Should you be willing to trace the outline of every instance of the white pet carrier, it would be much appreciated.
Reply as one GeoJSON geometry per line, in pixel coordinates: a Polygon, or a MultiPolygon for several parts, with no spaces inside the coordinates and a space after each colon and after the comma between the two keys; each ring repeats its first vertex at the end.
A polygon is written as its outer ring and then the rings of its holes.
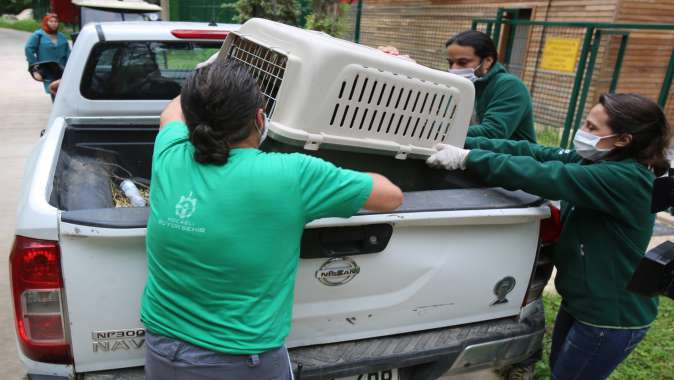
{"type": "Polygon", "coordinates": [[[375,49],[331,37],[323,33],[306,30],[263,19],[251,19],[238,30],[228,35],[218,59],[236,59],[249,67],[266,98],[265,108],[270,119],[269,134],[277,140],[315,150],[327,145],[334,148],[391,154],[402,160],[409,155],[427,156],[433,152],[434,145],[439,142],[463,146],[473,107],[474,88],[471,82],[463,78],[388,55],[375,49]]]}

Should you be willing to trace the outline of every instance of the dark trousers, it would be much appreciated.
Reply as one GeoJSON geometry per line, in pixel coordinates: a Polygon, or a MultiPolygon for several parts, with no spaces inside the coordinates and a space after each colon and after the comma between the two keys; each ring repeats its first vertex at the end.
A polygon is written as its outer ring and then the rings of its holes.
{"type": "Polygon", "coordinates": [[[592,380],[606,379],[611,373],[633,350],[644,337],[649,328],[631,329],[601,328],[585,324],[576,320],[561,307],[554,324],[550,357],[550,365],[553,380],[592,380]]]}
{"type": "Polygon", "coordinates": [[[292,376],[288,353],[285,346],[254,355],[233,355],[215,352],[172,338],[153,334],[148,331],[146,335],[146,352],[145,375],[146,380],[262,380],[292,380],[292,376]]]}

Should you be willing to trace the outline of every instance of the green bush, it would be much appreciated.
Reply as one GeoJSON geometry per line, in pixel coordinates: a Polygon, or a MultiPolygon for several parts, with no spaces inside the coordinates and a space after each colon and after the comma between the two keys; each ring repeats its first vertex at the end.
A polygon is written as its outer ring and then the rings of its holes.
{"type": "Polygon", "coordinates": [[[336,0],[312,0],[313,13],[307,16],[305,28],[324,32],[333,36],[341,36],[347,28],[344,21],[344,16],[349,9],[349,5],[340,3],[336,0]]]}
{"type": "MultiPolygon", "coordinates": [[[[37,21],[31,20],[25,20],[12,22],[0,20],[0,28],[14,29],[29,32],[33,32],[42,27],[37,21]]],[[[73,26],[66,24],[61,24],[59,31],[64,34],[69,40],[73,31],[73,26]]]]}
{"type": "Polygon", "coordinates": [[[10,21],[0,20],[0,27],[31,32],[35,31],[41,27],[39,23],[33,20],[10,21]]]}
{"type": "Polygon", "coordinates": [[[295,26],[298,26],[301,12],[301,7],[299,1],[295,0],[239,0],[235,3],[228,3],[222,4],[222,7],[228,8],[233,7],[238,11],[238,15],[234,17],[234,22],[243,23],[249,19],[256,17],[268,19],[295,26]]]}
{"type": "Polygon", "coordinates": [[[0,14],[11,14],[15,15],[19,13],[23,10],[27,8],[32,8],[32,0],[2,0],[0,3],[0,14]]]}

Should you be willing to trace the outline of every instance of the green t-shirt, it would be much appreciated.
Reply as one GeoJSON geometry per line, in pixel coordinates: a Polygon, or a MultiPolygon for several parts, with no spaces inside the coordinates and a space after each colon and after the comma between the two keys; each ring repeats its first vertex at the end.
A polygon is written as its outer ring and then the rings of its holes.
{"type": "Polygon", "coordinates": [[[187,138],[187,126],[181,122],[171,122],[164,126],[156,138],[153,156],[150,207],[146,243],[148,267],[148,277],[142,301],[141,318],[146,327],[154,333],[179,339],[210,350],[234,354],[255,354],[283,345],[290,329],[295,277],[298,264],[301,237],[305,223],[320,217],[351,217],[364,205],[372,190],[372,180],[369,175],[339,168],[325,161],[302,154],[265,153],[253,148],[233,148],[225,165],[202,165],[193,160],[194,148],[187,138]]]}

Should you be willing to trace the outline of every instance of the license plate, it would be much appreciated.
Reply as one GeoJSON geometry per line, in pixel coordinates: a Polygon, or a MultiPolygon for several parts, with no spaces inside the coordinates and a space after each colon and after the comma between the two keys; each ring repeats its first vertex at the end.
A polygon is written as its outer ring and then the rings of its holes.
{"type": "Polygon", "coordinates": [[[367,373],[368,374],[361,374],[353,376],[341,378],[333,379],[334,380],[399,380],[398,373],[398,369],[388,369],[390,370],[385,370],[367,373]]]}

